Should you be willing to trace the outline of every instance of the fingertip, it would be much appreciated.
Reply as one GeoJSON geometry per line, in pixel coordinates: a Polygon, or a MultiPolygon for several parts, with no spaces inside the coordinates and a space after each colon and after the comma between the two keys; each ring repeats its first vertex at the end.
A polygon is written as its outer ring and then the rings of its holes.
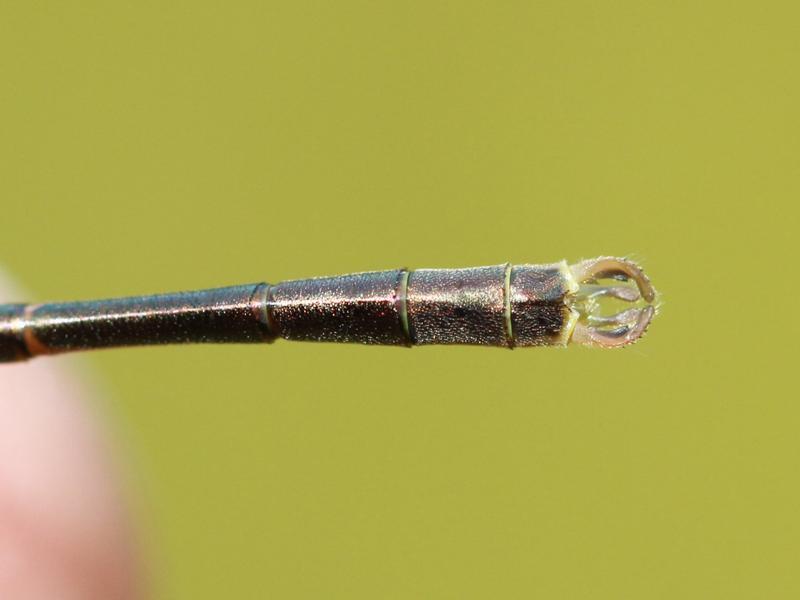
{"type": "MultiPolygon", "coordinates": [[[[87,376],[70,356],[55,360],[42,359],[0,366],[0,598],[32,598],[130,599],[142,597],[136,538],[115,457],[114,445],[108,438],[86,382],[87,376]]],[[[0,270],[0,301],[22,298],[18,288],[0,270]]]]}

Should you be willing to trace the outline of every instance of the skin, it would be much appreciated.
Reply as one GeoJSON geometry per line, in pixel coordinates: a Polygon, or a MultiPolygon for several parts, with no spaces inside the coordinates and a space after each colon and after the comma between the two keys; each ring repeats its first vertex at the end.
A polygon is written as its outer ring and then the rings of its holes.
{"type": "MultiPolygon", "coordinates": [[[[92,410],[94,399],[66,361],[30,361],[0,366],[0,597],[21,600],[131,600],[143,597],[134,532],[111,449],[96,411],[92,410]]],[[[7,276],[0,273],[0,303],[26,297],[14,289],[7,276]]]]}

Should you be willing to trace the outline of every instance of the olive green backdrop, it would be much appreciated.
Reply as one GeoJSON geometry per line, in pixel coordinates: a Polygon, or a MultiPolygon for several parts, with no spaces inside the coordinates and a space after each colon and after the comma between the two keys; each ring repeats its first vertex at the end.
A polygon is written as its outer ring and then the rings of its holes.
{"type": "Polygon", "coordinates": [[[85,2],[4,3],[0,11],[0,257],[40,300],[135,294],[397,267],[450,267],[620,254],[641,259],[664,298],[663,310],[640,345],[623,351],[433,347],[411,349],[281,343],[270,346],[161,348],[111,351],[79,359],[99,371],[131,459],[158,598],[788,598],[800,595],[800,408],[796,391],[798,167],[800,155],[798,10],[792,2],[515,2],[85,2]]]}

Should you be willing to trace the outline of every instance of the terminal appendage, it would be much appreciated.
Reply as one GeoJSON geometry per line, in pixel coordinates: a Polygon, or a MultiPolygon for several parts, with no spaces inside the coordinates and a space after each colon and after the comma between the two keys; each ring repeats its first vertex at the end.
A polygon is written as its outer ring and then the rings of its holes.
{"type": "Polygon", "coordinates": [[[657,293],[641,268],[630,260],[611,257],[597,257],[570,266],[571,273],[579,289],[569,300],[571,307],[578,315],[570,342],[582,345],[610,348],[626,346],[636,341],[643,335],[657,310],[657,293]],[[607,308],[623,307],[627,304],[633,304],[628,308],[621,308],[618,312],[606,314],[607,308]]]}

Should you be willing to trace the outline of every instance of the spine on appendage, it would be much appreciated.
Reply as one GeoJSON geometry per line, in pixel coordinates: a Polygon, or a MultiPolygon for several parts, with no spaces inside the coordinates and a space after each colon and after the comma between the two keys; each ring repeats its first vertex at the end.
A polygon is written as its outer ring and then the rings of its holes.
{"type": "Polygon", "coordinates": [[[289,340],[321,341],[406,346],[433,344],[466,344],[507,347],[530,346],[563,346],[570,342],[608,347],[627,345],[640,337],[654,313],[655,292],[639,267],[627,260],[604,257],[569,266],[566,262],[541,265],[504,265],[459,269],[394,270],[290,281],[270,285],[263,283],[200,291],[85,302],[33,305],[0,305],[0,361],[24,360],[33,356],[108,347],[181,343],[236,343],[269,342],[279,337],[289,340]],[[645,301],[648,305],[605,317],[599,314],[598,299],[608,296],[627,302],[645,301]],[[602,279],[631,280],[635,285],[599,285],[602,279]]]}

